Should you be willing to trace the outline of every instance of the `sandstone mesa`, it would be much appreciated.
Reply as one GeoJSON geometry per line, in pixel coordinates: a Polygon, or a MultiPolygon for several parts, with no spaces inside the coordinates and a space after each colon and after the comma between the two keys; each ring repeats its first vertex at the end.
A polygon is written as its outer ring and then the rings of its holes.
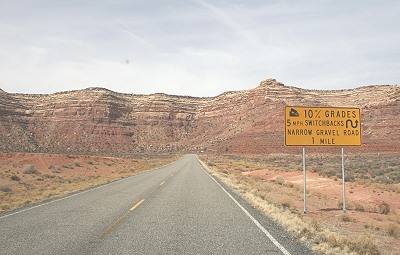
{"type": "Polygon", "coordinates": [[[273,79],[268,79],[261,82],[259,86],[253,89],[242,91],[227,92],[215,97],[201,98],[161,94],[141,95],[117,93],[103,88],[89,88],[82,90],[62,92],[51,94],[11,94],[0,89],[0,151],[110,155],[129,155],[137,153],[162,153],[212,151],[224,153],[281,153],[296,150],[284,146],[284,109],[285,105],[344,107],[361,107],[363,147],[351,149],[366,152],[400,152],[400,125],[398,119],[400,115],[400,87],[396,85],[367,86],[355,89],[322,91],[318,90],[308,90],[287,86],[273,79]]]}

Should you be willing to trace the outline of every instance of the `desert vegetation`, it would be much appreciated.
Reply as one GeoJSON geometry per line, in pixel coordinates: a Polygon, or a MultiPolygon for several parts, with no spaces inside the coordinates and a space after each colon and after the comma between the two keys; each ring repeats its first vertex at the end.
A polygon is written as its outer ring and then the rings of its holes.
{"type": "Polygon", "coordinates": [[[177,156],[162,156],[154,157],[126,158],[102,157],[67,155],[53,155],[21,153],[0,153],[0,212],[10,210],[45,200],[63,196],[76,191],[85,189],[143,172],[169,163],[177,159],[177,156]]]}
{"type": "MultiPolygon", "coordinates": [[[[346,181],[354,181],[381,184],[396,184],[400,183],[400,157],[396,154],[374,154],[371,153],[367,154],[350,154],[345,157],[346,177],[346,181]]],[[[307,159],[310,167],[311,171],[317,172],[323,176],[328,177],[334,177],[341,178],[340,166],[340,162],[338,156],[326,155],[313,155],[307,159]]]]}
{"type": "Polygon", "coordinates": [[[302,163],[301,155],[281,154],[258,156],[245,156],[229,155],[219,156],[203,155],[199,157],[210,172],[242,194],[248,201],[285,227],[296,236],[305,241],[312,242],[314,250],[326,254],[400,254],[399,244],[400,216],[397,212],[400,208],[400,180],[397,176],[400,171],[400,155],[395,153],[382,155],[376,154],[349,154],[345,159],[346,172],[349,176],[346,180],[346,202],[347,212],[342,212],[341,159],[340,155],[324,154],[315,153],[307,156],[307,173],[308,177],[307,186],[307,207],[308,213],[303,214],[303,186],[302,163]]]}

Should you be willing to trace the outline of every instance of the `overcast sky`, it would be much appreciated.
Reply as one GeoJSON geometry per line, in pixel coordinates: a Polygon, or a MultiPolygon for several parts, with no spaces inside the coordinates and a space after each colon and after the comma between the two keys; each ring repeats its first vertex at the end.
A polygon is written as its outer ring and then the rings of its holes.
{"type": "Polygon", "coordinates": [[[146,94],[160,92],[169,94],[199,96],[215,96],[225,91],[250,89],[258,86],[261,80],[272,77],[287,85],[311,89],[343,89],[375,84],[399,84],[400,72],[400,1],[336,0],[295,1],[287,0],[137,0],[0,0],[0,88],[8,92],[29,93],[49,93],[93,87],[103,87],[119,92],[146,94]]]}

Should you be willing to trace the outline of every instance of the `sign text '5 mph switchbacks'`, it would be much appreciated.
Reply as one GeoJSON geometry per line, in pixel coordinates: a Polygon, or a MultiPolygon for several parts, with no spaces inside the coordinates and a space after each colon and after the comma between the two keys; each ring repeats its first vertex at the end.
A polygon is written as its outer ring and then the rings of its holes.
{"type": "Polygon", "coordinates": [[[285,145],[290,146],[361,146],[361,123],[360,108],[314,107],[307,107],[285,106],[285,145]]]}

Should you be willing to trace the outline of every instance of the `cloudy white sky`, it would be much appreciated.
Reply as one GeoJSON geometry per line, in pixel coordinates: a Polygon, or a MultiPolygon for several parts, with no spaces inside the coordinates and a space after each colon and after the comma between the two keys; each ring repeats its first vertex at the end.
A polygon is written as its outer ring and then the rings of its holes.
{"type": "Polygon", "coordinates": [[[400,70],[400,1],[379,0],[311,0],[307,1],[285,0],[109,0],[0,0],[0,88],[8,92],[29,93],[47,93],[91,87],[103,87],[119,92],[146,94],[160,92],[170,94],[198,96],[214,96],[227,91],[255,88],[265,78],[275,78],[287,85],[312,89],[342,89],[374,84],[399,84],[400,70]]]}

